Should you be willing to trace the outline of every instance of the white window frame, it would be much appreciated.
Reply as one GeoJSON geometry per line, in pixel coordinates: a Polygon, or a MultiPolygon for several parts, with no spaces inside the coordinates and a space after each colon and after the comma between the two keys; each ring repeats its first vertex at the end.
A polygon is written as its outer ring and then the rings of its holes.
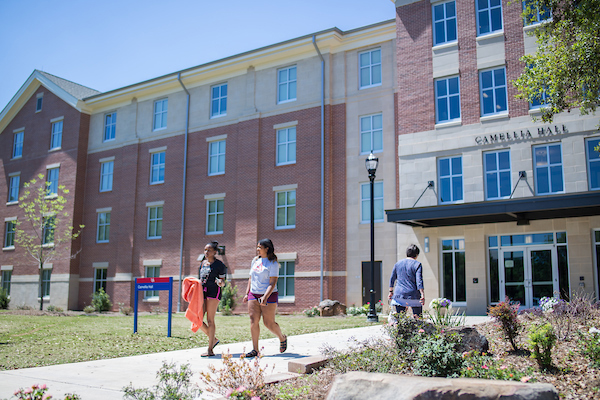
{"type": "Polygon", "coordinates": [[[287,67],[278,69],[277,72],[277,99],[278,104],[294,101],[297,99],[297,65],[287,67]],[[295,77],[290,77],[292,70],[295,77]],[[286,76],[281,76],[283,72],[286,76]]]}
{"type": "Polygon", "coordinates": [[[586,160],[588,175],[588,190],[593,191],[600,190],[600,156],[598,152],[594,150],[592,142],[596,142],[600,147],[600,137],[592,137],[586,139],[585,143],[586,147],[586,160]],[[592,180],[592,165],[599,165],[598,174],[599,175],[598,180],[599,182],[597,187],[593,187],[592,180]],[[595,155],[595,159],[592,159],[592,154],[595,155]]]}
{"type": "Polygon", "coordinates": [[[62,143],[63,125],[63,121],[62,117],[58,119],[51,121],[51,139],[50,150],[56,150],[61,149],[62,143]]]}
{"type": "Polygon", "coordinates": [[[292,126],[276,130],[276,166],[294,164],[296,163],[297,145],[297,133],[296,126],[292,126]],[[289,138],[293,135],[293,139],[289,138]],[[280,158],[284,158],[284,160],[280,160],[280,158]]]}
{"type": "Polygon", "coordinates": [[[5,226],[3,246],[3,250],[12,250],[16,248],[14,242],[16,231],[16,218],[12,218],[5,221],[5,226]]]}
{"type": "Polygon", "coordinates": [[[360,140],[360,154],[366,154],[383,152],[383,118],[382,113],[377,113],[372,115],[362,116],[359,118],[360,140]],[[365,148],[363,139],[366,135],[370,138],[368,140],[370,143],[369,148],[365,148]],[[375,143],[379,142],[379,146],[375,147],[375,143]]]}
{"type": "Polygon", "coordinates": [[[51,167],[47,167],[47,175],[46,182],[50,183],[47,188],[47,193],[46,197],[58,196],[58,185],[60,174],[60,166],[53,166],[51,167]]]}
{"type": "Polygon", "coordinates": [[[147,239],[150,240],[161,239],[162,235],[163,209],[163,204],[154,204],[152,205],[147,205],[148,210],[147,215],[147,230],[146,228],[147,235],[147,239]],[[152,211],[153,209],[156,217],[152,218],[152,211]],[[153,222],[154,224],[154,229],[151,229],[153,222]],[[160,210],[160,216],[158,215],[160,210]]]}
{"type": "MultiPolygon", "coordinates": [[[[145,265],[145,277],[148,278],[156,277],[160,277],[160,273],[161,265],[145,265]]],[[[144,301],[159,301],[159,291],[157,290],[154,291],[148,290],[144,292],[144,301]]]]}
{"type": "MultiPolygon", "coordinates": [[[[384,209],[384,180],[374,181],[374,222],[377,223],[385,222],[384,209]],[[382,195],[376,195],[380,191],[382,195]]],[[[360,184],[360,224],[370,224],[370,182],[360,184]]]]}
{"type": "Polygon", "coordinates": [[[225,174],[226,160],[226,140],[227,139],[223,138],[219,140],[215,139],[208,142],[209,147],[208,152],[209,156],[208,159],[208,176],[222,175],[225,174]],[[213,173],[213,166],[217,167],[213,173]]]}
{"type": "Polygon", "coordinates": [[[100,176],[100,185],[99,192],[107,192],[112,191],[113,187],[114,162],[114,158],[109,160],[101,161],[100,176]]]}
{"type": "Polygon", "coordinates": [[[460,77],[457,75],[437,79],[434,81],[435,95],[436,122],[437,124],[461,121],[460,86],[460,77]],[[452,118],[451,113],[451,102],[458,100],[458,117],[452,118]],[[439,118],[441,110],[440,103],[442,99],[445,103],[445,111],[447,114],[448,118],[443,120],[439,118]],[[458,92],[454,93],[450,93],[450,80],[454,79],[457,79],[457,85],[458,92]],[[442,83],[443,81],[446,92],[445,94],[440,94],[438,88],[438,83],[442,83]]]}
{"type": "Polygon", "coordinates": [[[168,106],[168,98],[165,98],[154,101],[153,106],[153,131],[161,130],[167,128],[168,106]]]}
{"type": "Polygon", "coordinates": [[[562,147],[562,143],[548,143],[544,144],[533,146],[533,153],[532,157],[535,180],[535,189],[536,195],[550,195],[562,193],[565,193],[565,186],[563,162],[562,147]],[[556,168],[560,168],[560,174],[562,189],[560,190],[553,190],[552,186],[551,171],[556,168]],[[548,185],[549,191],[541,193],[539,190],[540,178],[539,174],[543,170],[547,170],[548,185]],[[541,148],[546,148],[546,164],[543,166],[537,166],[536,150],[541,148]],[[549,148],[559,146],[560,162],[551,162],[550,159],[549,148]]]}
{"type": "Polygon", "coordinates": [[[449,204],[464,203],[464,167],[462,161],[462,155],[457,156],[452,156],[439,158],[437,163],[438,169],[438,177],[439,199],[440,204],[449,204]],[[442,182],[444,179],[448,179],[450,184],[450,192],[451,200],[446,200],[442,199],[442,182]],[[457,199],[454,189],[454,180],[460,178],[461,183],[460,198],[457,199]],[[443,160],[449,160],[449,175],[442,175],[441,164],[443,160]],[[461,159],[460,160],[460,173],[456,173],[453,168],[453,159],[457,158],[461,159]]]}
{"type": "Polygon", "coordinates": [[[433,46],[437,46],[439,45],[453,43],[457,42],[457,17],[456,2],[455,0],[438,3],[432,5],[432,15],[433,23],[432,21],[433,31],[433,46]],[[448,10],[447,7],[450,3],[454,3],[454,16],[447,17],[448,10]],[[449,33],[449,28],[450,24],[454,24],[454,34],[456,37],[453,39],[448,39],[449,33]],[[437,33],[440,28],[443,30],[444,36],[444,40],[439,42],[436,41],[437,37],[437,33]],[[437,7],[442,7],[443,11],[443,17],[437,20],[436,19],[436,11],[435,13],[437,7]]]}
{"type": "Polygon", "coordinates": [[[42,111],[43,103],[43,93],[38,93],[36,96],[36,108],[35,112],[37,113],[42,111]]]}
{"type": "Polygon", "coordinates": [[[101,267],[97,268],[94,268],[94,282],[93,280],[94,293],[95,293],[101,288],[103,288],[106,293],[107,288],[108,276],[108,268],[106,267],[99,268],[101,267]]]}
{"type": "Polygon", "coordinates": [[[24,131],[25,130],[21,130],[17,132],[14,132],[13,144],[12,159],[14,159],[21,158],[23,153],[24,131]]]}
{"type": "Polygon", "coordinates": [[[103,142],[113,141],[116,137],[116,129],[117,113],[115,110],[114,112],[106,113],[104,117],[104,131],[103,142]]]}
{"type": "Polygon", "coordinates": [[[512,185],[511,165],[510,156],[510,149],[505,149],[503,150],[498,150],[486,152],[483,153],[484,177],[485,195],[487,200],[505,199],[510,198],[512,185]],[[508,193],[503,196],[501,195],[500,174],[506,174],[507,172],[509,181],[508,186],[508,193]],[[494,181],[498,195],[494,197],[489,196],[489,187],[488,176],[493,174],[495,175],[494,181]],[[500,165],[499,158],[501,153],[504,154],[504,153],[508,154],[508,168],[501,168],[500,165]],[[488,169],[488,155],[494,155],[496,164],[495,169],[488,169]]]}
{"type": "Polygon", "coordinates": [[[154,151],[150,153],[150,185],[162,184],[165,180],[166,150],[160,151],[154,151]],[[162,179],[161,176],[161,171],[162,173],[162,179]]]}
{"type": "Polygon", "coordinates": [[[110,209],[106,210],[97,210],[97,228],[96,243],[108,243],[110,234],[110,226],[111,210],[110,209]]]}
{"type": "Polygon", "coordinates": [[[483,117],[495,115],[503,115],[508,114],[508,91],[506,69],[505,65],[500,67],[496,67],[479,71],[479,84],[480,108],[481,116],[483,117]],[[493,104],[492,104],[494,111],[486,113],[484,109],[484,93],[487,95],[491,95],[493,104]],[[504,93],[505,109],[497,111],[498,105],[498,98],[496,94],[499,89],[503,89],[504,93]],[[492,82],[492,86],[483,88],[483,74],[486,74],[491,72],[492,82]],[[503,71],[504,82],[496,82],[496,76],[495,72],[500,70],[503,71]]]}
{"type": "Polygon", "coordinates": [[[211,118],[216,118],[228,115],[227,114],[227,103],[228,83],[226,82],[221,84],[215,85],[211,87],[211,118]],[[219,93],[215,93],[216,90],[219,93]]]}
{"type": "Polygon", "coordinates": [[[467,275],[466,264],[466,260],[465,239],[461,237],[462,238],[445,238],[441,239],[440,246],[441,251],[440,254],[441,259],[440,262],[440,293],[446,298],[451,301],[453,305],[460,306],[466,306],[467,302],[467,284],[466,279],[467,275]],[[465,261],[464,271],[465,277],[464,275],[465,283],[464,281],[465,290],[464,292],[465,300],[457,301],[457,275],[456,254],[458,253],[463,253],[465,261]],[[444,270],[444,254],[452,254],[453,296],[449,296],[449,294],[445,293],[444,270]],[[443,245],[444,241],[452,241],[452,250],[444,250],[443,245]],[[459,242],[457,247],[457,241],[459,242]]]}
{"type": "Polygon", "coordinates": [[[504,23],[503,18],[502,1],[498,0],[500,4],[492,6],[490,2],[495,0],[487,0],[487,5],[485,8],[479,9],[479,1],[475,1],[476,9],[477,36],[483,36],[493,34],[497,32],[502,32],[504,23]],[[500,28],[494,30],[492,26],[492,11],[500,8],[500,28]],[[480,20],[482,12],[486,14],[487,18],[488,25],[490,30],[487,32],[481,32],[480,28],[481,28],[480,20]]]}
{"type": "Polygon", "coordinates": [[[20,172],[18,173],[9,174],[9,178],[8,197],[7,204],[14,204],[18,203],[19,199],[20,185],[20,172]]]}
{"type": "Polygon", "coordinates": [[[275,190],[275,229],[294,229],[296,226],[296,222],[297,216],[296,212],[297,200],[297,192],[296,188],[288,188],[290,189],[275,190]],[[283,210],[285,224],[279,225],[278,222],[278,214],[280,210],[283,210]],[[290,217],[290,213],[293,210],[294,217],[294,224],[288,224],[288,220],[290,217]],[[293,191],[294,197],[293,203],[288,203],[289,197],[289,193],[292,193],[293,191]],[[283,196],[284,202],[281,203],[279,202],[280,194],[284,195],[283,196]]]}
{"type": "Polygon", "coordinates": [[[372,49],[358,53],[359,81],[359,89],[364,89],[383,85],[382,84],[382,53],[381,48],[375,48],[377,49],[372,49]],[[367,53],[369,57],[369,60],[367,64],[362,65],[362,55],[366,55],[367,53]],[[368,70],[368,82],[363,82],[363,70],[368,70]],[[375,53],[379,53],[379,62],[373,60],[373,56],[375,53]],[[375,71],[379,71],[379,82],[373,82],[376,80],[375,71]]]}
{"type": "Polygon", "coordinates": [[[283,300],[285,302],[294,302],[295,300],[295,260],[279,259],[278,261],[280,265],[279,270],[278,279],[277,283],[278,289],[279,301],[283,300]],[[287,282],[291,279],[292,281],[294,293],[293,295],[287,294],[287,282]],[[294,264],[294,273],[290,275],[287,275],[289,262],[294,264]],[[280,290],[280,285],[281,287],[284,290],[280,290]]]}
{"type": "Polygon", "coordinates": [[[207,199],[206,208],[206,235],[223,234],[224,216],[224,197],[219,198],[211,198],[207,199]],[[218,229],[219,222],[219,216],[221,219],[221,230],[218,229]],[[211,216],[214,218],[214,224],[210,224],[211,216]],[[211,205],[214,205],[214,211],[211,212],[211,205]],[[221,211],[219,211],[219,203],[221,206],[221,211]]]}

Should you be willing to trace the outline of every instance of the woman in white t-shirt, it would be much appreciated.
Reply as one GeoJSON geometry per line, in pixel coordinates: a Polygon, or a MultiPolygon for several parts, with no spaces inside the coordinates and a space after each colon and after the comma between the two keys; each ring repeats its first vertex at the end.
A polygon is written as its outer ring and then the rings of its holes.
{"type": "Polygon", "coordinates": [[[287,346],[287,336],[283,335],[279,326],[275,320],[278,300],[277,284],[279,268],[272,241],[269,239],[263,239],[258,242],[257,249],[258,255],[252,260],[249,280],[243,302],[247,302],[251,325],[251,333],[253,345],[253,350],[245,355],[249,358],[258,356],[258,343],[260,332],[259,320],[262,315],[264,325],[274,334],[280,339],[280,353],[286,352],[287,346]]]}

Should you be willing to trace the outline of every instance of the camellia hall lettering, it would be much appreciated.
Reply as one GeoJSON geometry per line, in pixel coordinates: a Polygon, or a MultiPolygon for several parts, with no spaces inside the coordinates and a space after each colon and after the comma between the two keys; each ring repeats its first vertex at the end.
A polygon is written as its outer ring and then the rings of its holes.
{"type": "MultiPolygon", "coordinates": [[[[475,141],[477,145],[484,145],[512,141],[533,139],[534,134],[528,129],[517,131],[496,133],[482,136],[476,136],[475,141]]],[[[569,132],[565,125],[556,125],[552,126],[541,127],[537,128],[537,137],[548,137],[567,133],[569,132]]]]}

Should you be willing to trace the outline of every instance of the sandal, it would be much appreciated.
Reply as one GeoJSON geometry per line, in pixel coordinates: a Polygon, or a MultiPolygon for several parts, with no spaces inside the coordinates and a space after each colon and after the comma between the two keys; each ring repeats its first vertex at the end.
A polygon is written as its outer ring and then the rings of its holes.
{"type": "Polygon", "coordinates": [[[216,347],[220,342],[219,338],[218,340],[217,338],[213,346],[213,350],[215,346],[216,347]]]}
{"type": "Polygon", "coordinates": [[[253,349],[253,350],[245,355],[246,358],[253,358],[258,356],[258,352],[257,351],[253,349]]]}
{"type": "Polygon", "coordinates": [[[216,355],[212,352],[207,352],[202,354],[201,353],[201,357],[212,357],[216,355]]]}
{"type": "Polygon", "coordinates": [[[280,341],[280,353],[284,353],[287,349],[287,335],[283,341],[280,341]]]}

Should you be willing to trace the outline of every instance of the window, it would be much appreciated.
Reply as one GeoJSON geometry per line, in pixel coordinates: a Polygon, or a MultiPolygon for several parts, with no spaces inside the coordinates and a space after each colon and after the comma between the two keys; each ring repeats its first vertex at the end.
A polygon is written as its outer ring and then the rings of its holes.
{"type": "Polygon", "coordinates": [[[534,159],[535,179],[536,193],[541,195],[545,194],[560,193],[564,191],[562,161],[561,148],[561,144],[552,144],[550,145],[543,145],[534,147],[534,159]]]}
{"type": "Polygon", "coordinates": [[[97,220],[97,243],[104,243],[109,242],[110,224],[111,212],[99,212],[97,220]]]}
{"type": "Polygon", "coordinates": [[[47,170],[47,196],[57,195],[58,191],[59,169],[60,168],[51,168],[47,170]]]}
{"type": "Polygon", "coordinates": [[[101,287],[106,293],[107,285],[107,268],[96,268],[95,270],[94,281],[94,293],[98,291],[101,287]]]}
{"type": "Polygon", "coordinates": [[[381,59],[381,49],[370,50],[359,54],[359,84],[361,89],[373,86],[381,85],[382,80],[381,59]]]}
{"type": "Polygon", "coordinates": [[[5,223],[4,248],[14,248],[14,242],[16,226],[16,222],[14,220],[10,221],[6,221],[5,223]]]}
{"type": "Polygon", "coordinates": [[[164,183],[165,165],[165,152],[163,151],[161,152],[151,153],[151,173],[150,184],[155,184],[164,183]]]}
{"type": "MultiPolygon", "coordinates": [[[[373,191],[374,197],[374,222],[384,222],[383,186],[383,181],[378,181],[374,183],[373,191]]],[[[361,223],[370,223],[371,219],[370,199],[370,183],[363,183],[361,186],[361,223]]]]}
{"type": "Polygon", "coordinates": [[[492,115],[507,112],[507,92],[505,71],[505,67],[494,69],[480,72],[480,91],[481,113],[482,116],[492,115]]]}
{"type": "Polygon", "coordinates": [[[586,140],[586,146],[588,165],[588,174],[589,190],[600,190],[600,151],[595,149],[600,145],[600,138],[594,138],[586,140]]]}
{"type": "Polygon", "coordinates": [[[209,143],[209,171],[208,175],[217,175],[225,173],[225,164],[226,140],[220,140],[218,141],[214,141],[209,143]]]}
{"type": "MultiPolygon", "coordinates": [[[[101,162],[100,192],[112,191],[113,179],[114,161],[101,162]]],[[[163,166],[164,169],[164,163],[163,166]]]]}
{"type": "Polygon", "coordinates": [[[277,283],[277,289],[279,296],[287,297],[291,297],[295,296],[294,286],[295,261],[280,261],[279,264],[280,265],[278,278],[277,283]]]}
{"type": "Polygon", "coordinates": [[[116,135],[116,126],[117,114],[118,113],[114,112],[113,113],[109,113],[105,115],[104,135],[104,139],[105,143],[107,141],[114,140],[116,135]]]}
{"type": "Polygon", "coordinates": [[[2,288],[8,293],[6,294],[10,296],[12,272],[11,270],[2,270],[1,278],[2,280],[2,288]]]}
{"type": "Polygon", "coordinates": [[[163,100],[158,100],[154,102],[154,115],[153,130],[157,130],[166,128],[167,126],[168,99],[161,99],[163,100]]]}
{"type": "Polygon", "coordinates": [[[207,203],[207,229],[206,227],[207,234],[218,234],[223,233],[224,206],[224,199],[216,199],[212,200],[208,200],[207,203]]]}
{"type": "Polygon", "coordinates": [[[42,231],[42,245],[45,245],[52,246],[54,241],[55,219],[55,217],[45,217],[44,219],[44,223],[42,231]]]}
{"type": "Polygon", "coordinates": [[[453,42],[457,40],[457,32],[456,9],[455,1],[444,2],[433,6],[433,12],[434,46],[450,42],[453,42]]]}
{"type": "Polygon", "coordinates": [[[296,88],[297,84],[296,69],[296,65],[291,67],[285,68],[278,70],[278,103],[296,100],[296,88]]]}
{"type": "Polygon", "coordinates": [[[162,236],[162,226],[163,206],[152,206],[148,208],[148,232],[147,239],[160,239],[162,236]]]}
{"type": "Polygon", "coordinates": [[[439,187],[440,203],[451,203],[458,202],[463,200],[463,188],[462,165],[462,156],[457,156],[453,157],[442,158],[438,160],[439,187]]]}
{"type": "Polygon", "coordinates": [[[294,164],[296,161],[296,127],[286,128],[277,130],[277,156],[276,154],[277,161],[276,165],[294,164]]]}
{"type": "Polygon", "coordinates": [[[458,75],[453,77],[435,80],[436,115],[436,123],[442,123],[461,119],[460,108],[460,94],[459,79],[458,75]]]}
{"type": "Polygon", "coordinates": [[[361,150],[361,154],[368,154],[372,151],[375,152],[379,152],[383,151],[382,130],[382,114],[374,114],[376,115],[366,116],[360,118],[360,130],[361,150]]]}
{"type": "Polygon", "coordinates": [[[8,202],[17,202],[19,199],[19,197],[20,175],[9,175],[9,187],[8,202]]]}
{"type": "Polygon", "coordinates": [[[478,36],[483,35],[502,30],[503,29],[502,22],[502,13],[501,0],[476,0],[477,10],[478,36]]]}
{"type": "Polygon", "coordinates": [[[37,95],[36,102],[36,113],[41,111],[42,110],[43,100],[43,93],[41,93],[37,95]]]}
{"type": "Polygon", "coordinates": [[[50,292],[51,274],[52,270],[50,269],[43,269],[42,274],[42,283],[40,297],[44,298],[48,298],[50,296],[50,292]]]}
{"type": "Polygon", "coordinates": [[[222,116],[226,115],[227,111],[227,83],[224,84],[213,86],[211,92],[211,117],[215,117],[222,116]]]}
{"type": "Polygon", "coordinates": [[[466,285],[465,252],[465,239],[454,239],[452,240],[442,240],[443,288],[443,296],[453,302],[466,302],[466,285]]]}
{"type": "Polygon", "coordinates": [[[21,131],[14,134],[13,149],[12,158],[17,158],[22,157],[24,132],[22,131],[21,131]]]}
{"type": "MultiPolygon", "coordinates": [[[[160,266],[146,266],[146,278],[160,277],[160,266]]],[[[144,299],[147,300],[158,300],[159,296],[159,291],[153,291],[147,290],[149,291],[144,291],[144,299]]]]}
{"type": "Polygon", "coordinates": [[[552,15],[549,8],[544,7],[540,10],[531,0],[524,0],[522,4],[523,4],[523,9],[525,12],[525,25],[530,25],[537,24],[543,21],[550,19],[552,15]]]}
{"type": "Polygon", "coordinates": [[[493,199],[508,198],[511,194],[511,177],[510,154],[510,150],[504,150],[502,151],[488,152],[484,154],[485,183],[486,187],[486,198],[489,200],[493,199]]]}
{"type": "Polygon", "coordinates": [[[295,228],[296,214],[296,190],[290,190],[288,191],[284,191],[276,192],[276,228],[280,229],[289,228],[295,228]]]}
{"type": "Polygon", "coordinates": [[[61,147],[62,140],[63,120],[52,123],[51,142],[50,150],[51,149],[57,149],[61,147]]]}

